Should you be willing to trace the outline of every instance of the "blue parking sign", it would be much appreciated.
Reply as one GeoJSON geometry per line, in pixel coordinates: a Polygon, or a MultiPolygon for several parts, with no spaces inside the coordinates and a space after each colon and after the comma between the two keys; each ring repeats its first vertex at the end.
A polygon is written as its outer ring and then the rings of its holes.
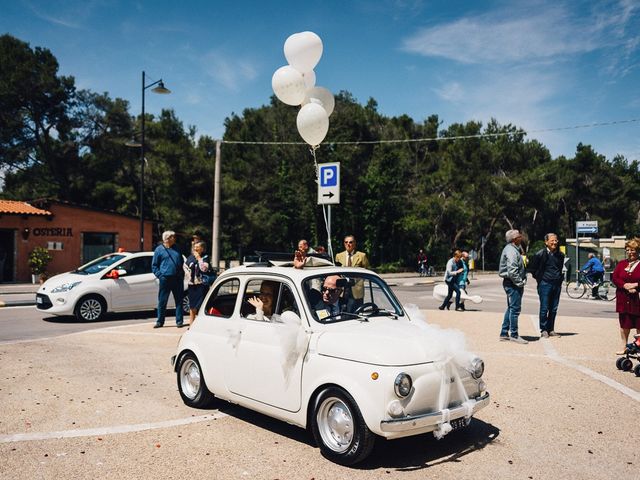
{"type": "Polygon", "coordinates": [[[324,166],[320,165],[320,187],[333,187],[337,186],[338,178],[338,174],[337,165],[332,165],[324,166]]]}
{"type": "Polygon", "coordinates": [[[317,182],[318,186],[318,204],[340,204],[340,162],[332,162],[318,165],[318,178],[317,182]]]}

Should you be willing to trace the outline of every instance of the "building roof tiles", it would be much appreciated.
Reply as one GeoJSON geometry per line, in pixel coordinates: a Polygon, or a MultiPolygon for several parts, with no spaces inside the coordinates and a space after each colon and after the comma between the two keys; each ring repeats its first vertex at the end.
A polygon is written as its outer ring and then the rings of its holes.
{"type": "Polygon", "coordinates": [[[15,215],[35,215],[46,216],[53,215],[49,211],[37,208],[33,206],[28,203],[19,201],[7,200],[0,199],[0,215],[4,214],[15,215]]]}

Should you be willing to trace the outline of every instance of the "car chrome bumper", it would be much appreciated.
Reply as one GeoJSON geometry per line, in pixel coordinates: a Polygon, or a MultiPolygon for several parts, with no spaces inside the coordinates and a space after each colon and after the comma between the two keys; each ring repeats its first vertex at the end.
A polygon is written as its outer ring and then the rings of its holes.
{"type": "MultiPolygon", "coordinates": [[[[417,429],[424,429],[431,426],[434,429],[443,422],[463,417],[467,414],[467,408],[464,405],[448,410],[446,417],[444,411],[439,411],[421,415],[411,416],[407,416],[395,419],[381,421],[380,427],[383,432],[400,432],[417,429]]],[[[468,399],[473,402],[471,416],[489,404],[490,398],[489,391],[484,394],[474,399],[468,399]]]]}

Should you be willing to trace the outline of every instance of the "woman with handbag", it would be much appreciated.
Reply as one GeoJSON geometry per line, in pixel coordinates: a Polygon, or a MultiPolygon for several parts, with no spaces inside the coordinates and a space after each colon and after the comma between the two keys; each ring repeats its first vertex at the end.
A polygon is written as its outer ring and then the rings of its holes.
{"type": "Polygon", "coordinates": [[[622,348],[618,355],[625,354],[629,334],[632,328],[635,328],[636,334],[640,333],[640,300],[639,296],[640,288],[640,260],[639,256],[640,242],[640,238],[636,237],[625,242],[625,248],[627,259],[619,261],[612,275],[612,282],[617,286],[616,295],[616,311],[619,315],[620,332],[622,344],[622,348]]]}
{"type": "Polygon", "coordinates": [[[190,326],[194,322],[196,315],[212,282],[215,277],[213,273],[209,258],[204,253],[206,246],[205,242],[201,241],[196,241],[193,246],[193,251],[185,263],[185,267],[188,277],[188,292],[190,312],[190,326]]]}

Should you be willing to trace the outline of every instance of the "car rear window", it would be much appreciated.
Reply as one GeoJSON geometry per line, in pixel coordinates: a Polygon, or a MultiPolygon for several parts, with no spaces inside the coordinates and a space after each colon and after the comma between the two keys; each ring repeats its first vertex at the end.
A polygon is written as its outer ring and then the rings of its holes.
{"type": "Polygon", "coordinates": [[[233,313],[238,296],[240,283],[238,279],[234,278],[225,281],[218,285],[212,295],[210,296],[205,308],[205,315],[210,316],[229,318],[233,313]]]}

